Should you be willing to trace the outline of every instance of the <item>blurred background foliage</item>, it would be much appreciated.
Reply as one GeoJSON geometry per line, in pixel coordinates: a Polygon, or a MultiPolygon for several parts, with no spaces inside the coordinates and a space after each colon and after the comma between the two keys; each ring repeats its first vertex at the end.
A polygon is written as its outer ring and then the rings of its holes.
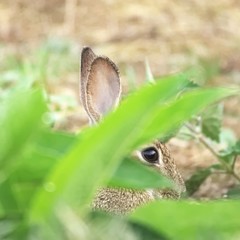
{"type": "MultiPolygon", "coordinates": [[[[240,34],[238,30],[240,19],[240,2],[231,0],[208,1],[204,0],[175,1],[145,0],[131,2],[107,0],[98,1],[74,0],[43,0],[39,1],[21,0],[1,0],[0,5],[0,96],[1,122],[5,122],[9,119],[19,119],[2,131],[1,138],[1,160],[1,199],[6,199],[2,203],[1,212],[5,208],[13,210],[9,222],[5,221],[0,224],[1,233],[4,237],[14,230],[18,240],[24,230],[26,220],[23,215],[17,214],[19,209],[27,209],[30,197],[46,175],[53,164],[67,152],[75,141],[80,141],[73,133],[78,133],[87,126],[88,121],[79,101],[79,59],[81,48],[87,45],[92,47],[99,54],[104,54],[119,65],[125,95],[143,85],[145,80],[180,72],[189,69],[194,69],[193,74],[188,76],[192,81],[202,86],[240,86],[240,61],[239,52],[240,34]],[[11,188],[6,176],[11,176],[11,181],[19,183],[11,188]],[[39,92],[29,94],[28,89],[44,89],[39,92]],[[41,159],[38,165],[30,164],[32,159],[41,159]],[[25,159],[25,165],[18,166],[18,159],[25,159]],[[7,139],[18,139],[15,145],[11,145],[7,139]],[[13,224],[21,218],[22,226],[13,224]],[[27,92],[25,99],[19,92],[27,92]],[[13,162],[9,157],[14,151],[13,162]],[[27,115],[30,108],[33,114],[27,115]],[[41,118],[45,127],[41,127],[41,118]]],[[[187,185],[189,196],[198,199],[217,199],[226,197],[239,198],[240,189],[238,176],[240,171],[239,155],[240,119],[239,96],[234,96],[217,105],[210,107],[200,116],[194,117],[176,133],[167,136],[172,153],[187,185]]],[[[145,229],[149,224],[140,218],[145,215],[142,209],[129,219],[138,219],[130,223],[123,222],[119,219],[109,220],[106,215],[106,226],[113,225],[126,229],[128,239],[137,239],[132,232],[141,231],[140,235],[149,234],[155,239],[169,239],[162,235],[145,229]]],[[[68,239],[94,239],[94,235],[89,237],[87,227],[85,233],[73,230],[61,214],[61,224],[68,229],[68,239]]],[[[167,230],[167,236],[180,240],[178,233],[185,239],[191,239],[192,235],[187,231],[183,233],[176,227],[174,231],[167,230]]],[[[224,206],[232,222],[225,229],[237,226],[234,212],[237,206],[224,206]]],[[[62,214],[72,221],[84,225],[70,209],[64,209],[62,214]]],[[[210,231],[205,231],[204,238],[193,226],[193,231],[199,239],[214,239],[210,231]]],[[[238,239],[240,233],[232,234],[230,238],[226,231],[224,236],[220,234],[215,239],[238,239]]],[[[105,231],[101,239],[116,237],[116,231],[105,231]]],[[[201,217],[192,224],[198,226],[203,219],[201,217]]],[[[214,211],[218,211],[224,207],[219,204],[214,211]]],[[[158,229],[150,222],[150,229],[158,229]]],[[[44,186],[51,191],[51,185],[44,186]]],[[[222,224],[218,223],[213,228],[217,228],[222,224]]],[[[186,226],[192,222],[185,220],[186,226]]],[[[186,219],[188,214],[181,213],[186,219]]],[[[184,205],[182,209],[190,209],[184,205]]],[[[159,206],[163,212],[164,206],[159,206]]],[[[206,225],[201,227],[206,230],[206,225]]],[[[201,210],[206,214],[207,210],[201,210]]],[[[96,230],[97,236],[100,230],[96,230]]]]}

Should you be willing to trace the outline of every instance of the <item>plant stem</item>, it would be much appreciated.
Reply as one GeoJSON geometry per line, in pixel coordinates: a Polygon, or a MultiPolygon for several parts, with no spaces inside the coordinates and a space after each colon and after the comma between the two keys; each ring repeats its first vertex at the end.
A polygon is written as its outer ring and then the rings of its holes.
{"type": "Polygon", "coordinates": [[[221,158],[221,156],[219,156],[218,152],[215,151],[212,147],[206,140],[203,135],[199,132],[197,132],[191,124],[186,123],[185,125],[188,129],[194,133],[194,137],[200,141],[217,159],[217,160],[221,162],[221,163],[225,168],[227,173],[231,174],[232,176],[240,182],[240,177],[235,173],[234,168],[237,157],[236,155],[234,158],[233,163],[231,167],[224,161],[221,158]]]}
{"type": "Polygon", "coordinates": [[[235,171],[235,166],[238,156],[239,155],[235,155],[233,161],[231,171],[232,169],[232,174],[234,175],[237,180],[238,178],[239,183],[240,182],[240,178],[235,171]]]}
{"type": "Polygon", "coordinates": [[[238,155],[235,155],[233,161],[232,166],[232,170],[234,170],[237,158],[238,158],[238,155]]]}

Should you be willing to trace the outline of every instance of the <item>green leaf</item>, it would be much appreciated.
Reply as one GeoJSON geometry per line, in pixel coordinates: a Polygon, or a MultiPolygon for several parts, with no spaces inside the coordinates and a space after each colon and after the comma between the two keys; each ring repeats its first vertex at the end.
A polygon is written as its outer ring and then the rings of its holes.
{"type": "Polygon", "coordinates": [[[185,181],[185,185],[186,185],[187,192],[190,196],[198,190],[200,186],[211,173],[210,167],[205,169],[197,170],[189,179],[185,181]]]}
{"type": "Polygon", "coordinates": [[[109,184],[108,183],[109,186],[120,187],[136,189],[157,188],[173,187],[173,185],[170,180],[169,180],[158,172],[155,171],[149,166],[144,165],[135,159],[125,158],[121,163],[114,174],[111,178],[109,184]]]}
{"type": "Polygon", "coordinates": [[[41,118],[46,109],[41,90],[36,90],[32,91],[28,91],[18,92],[11,95],[4,103],[1,109],[0,125],[1,127],[1,135],[0,139],[4,139],[0,145],[0,161],[1,171],[4,171],[5,166],[9,166],[10,161],[17,155],[24,145],[28,139],[36,130],[41,121],[41,118]]]}
{"type": "MultiPolygon", "coordinates": [[[[59,132],[55,132],[50,130],[45,129],[40,131],[33,137],[27,143],[22,153],[18,156],[16,161],[20,162],[11,172],[8,177],[11,181],[11,186],[7,186],[14,192],[15,201],[17,201],[22,211],[29,208],[29,203],[34,195],[33,194],[42,184],[44,180],[49,173],[51,169],[55,166],[64,154],[66,154],[77,138],[77,136],[69,134],[59,132]]],[[[1,199],[6,199],[6,195],[2,190],[3,185],[4,187],[5,182],[0,187],[0,192],[3,192],[2,198],[1,199]]],[[[11,207],[5,207],[6,212],[11,211],[11,207]]]]}
{"type": "MultiPolygon", "coordinates": [[[[0,164],[1,168],[0,195],[0,201],[6,215],[10,215],[14,212],[20,211],[19,203],[16,197],[16,193],[14,189],[14,181],[9,177],[13,172],[16,165],[20,164],[22,160],[19,156],[26,147],[29,139],[38,130],[38,126],[40,125],[42,116],[46,109],[41,90],[35,90],[33,91],[19,91],[12,94],[3,104],[1,110],[2,114],[0,118],[1,132],[1,139],[5,139],[1,142],[0,149],[0,164]]],[[[27,175],[25,171],[23,175],[27,175]]]]}
{"type": "Polygon", "coordinates": [[[203,112],[202,117],[202,121],[201,126],[203,134],[213,140],[219,142],[221,123],[223,111],[223,105],[219,104],[218,105],[214,105],[210,107],[209,107],[203,112]]]}
{"type": "Polygon", "coordinates": [[[89,233],[90,236],[84,236],[84,239],[99,239],[99,236],[101,236],[101,239],[116,239],[116,235],[118,236],[117,239],[121,240],[127,239],[146,240],[166,240],[159,232],[154,230],[143,224],[130,221],[122,216],[105,214],[101,212],[94,211],[87,215],[88,218],[86,222],[89,223],[88,226],[90,230],[89,233]]]}
{"type": "Polygon", "coordinates": [[[219,153],[219,157],[224,161],[227,163],[228,163],[232,164],[234,159],[234,157],[235,157],[240,154],[240,140],[236,141],[234,145],[231,145],[229,146],[225,149],[220,151],[219,153]]]}
{"type": "Polygon", "coordinates": [[[193,66],[193,68],[185,70],[184,75],[186,75],[189,80],[189,82],[185,89],[183,90],[189,90],[191,89],[200,87],[200,86],[204,84],[202,84],[202,80],[200,74],[198,73],[200,73],[199,69],[200,71],[199,67],[195,68],[193,66]]]}
{"type": "MultiPolygon", "coordinates": [[[[12,186],[12,182],[7,179],[0,184],[0,202],[3,209],[3,213],[1,213],[5,216],[6,215],[10,215],[18,213],[19,209],[19,206],[14,192],[12,186]]],[[[1,215],[0,217],[2,217],[1,215]]]]}
{"type": "Polygon", "coordinates": [[[236,155],[240,155],[240,140],[238,140],[233,147],[233,151],[236,155]]]}
{"type": "Polygon", "coordinates": [[[59,160],[62,157],[66,154],[73,145],[77,139],[81,138],[77,136],[65,133],[50,130],[46,129],[41,129],[43,130],[37,132],[26,144],[23,151],[15,158],[19,163],[14,169],[11,174],[10,178],[15,181],[19,183],[24,182],[28,182],[39,180],[43,180],[51,169],[59,160]]]}
{"type": "Polygon", "coordinates": [[[232,164],[233,160],[234,152],[232,148],[231,147],[224,150],[221,150],[218,155],[220,159],[221,160],[222,160],[228,164],[232,164]]]}
{"type": "Polygon", "coordinates": [[[236,142],[236,137],[233,129],[225,128],[221,128],[220,139],[220,145],[226,146],[226,148],[232,148],[233,144],[234,146],[236,142]]]}
{"type": "Polygon", "coordinates": [[[144,225],[168,237],[168,239],[188,240],[197,239],[218,239],[222,240],[226,239],[237,239],[240,235],[240,224],[239,217],[240,201],[230,201],[208,202],[202,203],[182,201],[181,202],[167,201],[159,201],[157,202],[153,202],[136,210],[136,211],[129,216],[130,220],[144,225]]]}
{"type": "Polygon", "coordinates": [[[149,116],[149,125],[144,133],[140,141],[148,141],[154,137],[156,137],[156,131],[163,134],[159,134],[159,138],[164,137],[164,132],[165,134],[168,132],[182,124],[193,115],[203,110],[207,106],[212,103],[231,95],[239,93],[239,90],[230,89],[224,88],[216,88],[214,89],[200,89],[189,92],[184,93],[180,98],[162,106],[158,106],[149,116]]]}
{"type": "Polygon", "coordinates": [[[227,198],[234,199],[240,199],[240,185],[238,185],[228,190],[227,194],[227,198]]]}
{"type": "Polygon", "coordinates": [[[35,139],[34,140],[34,144],[36,148],[37,149],[41,149],[45,152],[48,153],[52,152],[53,155],[54,153],[59,157],[63,156],[72,147],[76,140],[80,140],[81,136],[81,134],[77,135],[79,136],[73,134],[46,129],[42,129],[37,135],[35,139]]]}

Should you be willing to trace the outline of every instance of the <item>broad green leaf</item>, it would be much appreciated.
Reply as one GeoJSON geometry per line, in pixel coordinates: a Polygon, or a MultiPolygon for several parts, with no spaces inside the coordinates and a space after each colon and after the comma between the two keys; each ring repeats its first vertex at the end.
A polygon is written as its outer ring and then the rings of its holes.
{"type": "Polygon", "coordinates": [[[19,211],[20,207],[16,198],[16,195],[13,187],[14,183],[13,179],[9,179],[9,174],[12,173],[16,165],[20,163],[21,159],[17,158],[24,148],[25,148],[29,138],[36,132],[41,121],[41,118],[46,108],[44,102],[41,91],[39,89],[34,91],[23,91],[14,93],[7,99],[5,101],[1,107],[2,116],[0,116],[1,134],[0,157],[1,174],[0,187],[0,201],[1,205],[4,210],[4,214],[9,215],[19,211]]]}
{"type": "Polygon", "coordinates": [[[20,214],[29,209],[29,204],[31,201],[34,194],[41,185],[46,176],[51,169],[70,148],[77,137],[73,135],[50,131],[44,130],[38,132],[27,141],[23,149],[14,159],[18,164],[11,168],[10,168],[8,173],[5,172],[5,179],[0,184],[0,202],[4,212],[0,215],[7,217],[16,213],[20,214]]]}
{"type": "Polygon", "coordinates": [[[133,231],[134,229],[134,233],[138,238],[138,240],[169,240],[158,231],[154,230],[154,229],[147,226],[143,224],[129,221],[128,225],[130,226],[133,231]]]}
{"type": "MultiPolygon", "coordinates": [[[[69,149],[73,144],[77,138],[77,136],[72,135],[64,133],[51,131],[45,129],[40,131],[33,137],[27,143],[22,153],[17,157],[18,165],[13,169],[8,177],[11,181],[11,191],[14,191],[14,195],[15,199],[18,203],[18,206],[23,210],[29,207],[29,203],[32,199],[33,195],[42,184],[44,180],[50,171],[58,162],[64,154],[66,154],[69,149]]],[[[2,190],[2,185],[0,185],[0,192],[3,192],[3,199],[6,199],[6,195],[2,190]]],[[[11,211],[11,208],[5,208],[6,211],[11,211]]],[[[2,184],[6,184],[5,182],[2,184]]]]}
{"type": "Polygon", "coordinates": [[[19,212],[19,206],[14,192],[12,186],[12,182],[7,179],[0,184],[0,200],[1,206],[3,209],[3,216],[0,216],[0,218],[4,216],[9,215],[15,214],[19,212]]]}
{"type": "Polygon", "coordinates": [[[199,239],[219,239],[217,240],[239,239],[240,235],[240,220],[239,222],[240,205],[240,201],[229,201],[209,202],[201,203],[186,201],[187,202],[181,201],[180,202],[174,201],[159,201],[157,202],[153,202],[136,210],[134,213],[129,216],[130,220],[147,226],[164,235],[169,239],[186,240],[199,239]]]}
{"type": "Polygon", "coordinates": [[[121,163],[114,174],[111,178],[109,183],[108,184],[109,186],[120,187],[136,189],[157,188],[163,188],[167,187],[171,188],[173,185],[170,180],[169,180],[158,172],[154,171],[154,169],[153,169],[148,166],[142,164],[137,160],[135,159],[125,158],[121,163]]]}
{"type": "Polygon", "coordinates": [[[46,109],[41,90],[35,90],[33,91],[28,91],[18,92],[11,95],[3,104],[1,108],[0,127],[1,125],[1,135],[0,139],[2,139],[0,147],[0,162],[1,170],[2,172],[7,164],[8,166],[13,157],[17,155],[24,145],[30,136],[37,130],[37,126],[40,124],[42,116],[46,109]]]}
{"type": "Polygon", "coordinates": [[[58,162],[60,158],[64,156],[73,145],[76,140],[77,136],[45,129],[37,132],[26,144],[23,151],[15,158],[19,163],[14,169],[11,174],[10,178],[15,181],[19,183],[24,182],[29,182],[39,180],[43,180],[54,165],[58,162]]]}
{"type": "Polygon", "coordinates": [[[238,185],[228,190],[227,194],[227,198],[234,199],[238,199],[239,201],[240,197],[240,185],[238,185]]]}
{"type": "Polygon", "coordinates": [[[87,236],[83,239],[98,239],[101,235],[101,239],[105,239],[132,240],[167,240],[159,232],[154,230],[143,224],[130,221],[127,219],[121,216],[105,214],[102,212],[98,212],[94,211],[89,214],[87,220],[90,231],[90,237],[87,236]]]}
{"type": "Polygon", "coordinates": [[[217,104],[219,105],[212,105],[212,106],[207,108],[202,114],[202,119],[201,126],[203,134],[213,140],[219,142],[220,133],[222,116],[223,114],[223,105],[221,104],[217,104]]]}
{"type": "Polygon", "coordinates": [[[224,88],[215,88],[213,89],[200,89],[189,92],[184,93],[181,97],[169,103],[162,106],[157,106],[152,112],[152,114],[149,114],[149,125],[143,135],[140,139],[138,143],[143,141],[148,141],[154,137],[156,137],[156,132],[160,132],[159,137],[164,137],[164,133],[171,132],[171,130],[177,128],[193,115],[198,113],[204,109],[207,106],[212,103],[220,100],[226,97],[239,93],[239,90],[228,88],[230,89],[224,88]]]}
{"type": "Polygon", "coordinates": [[[81,134],[77,135],[79,136],[73,134],[62,132],[45,129],[43,129],[43,130],[39,132],[34,140],[34,144],[37,150],[38,149],[43,149],[44,151],[45,152],[54,154],[54,153],[59,157],[65,154],[70,149],[77,139],[80,140],[81,134]]]}

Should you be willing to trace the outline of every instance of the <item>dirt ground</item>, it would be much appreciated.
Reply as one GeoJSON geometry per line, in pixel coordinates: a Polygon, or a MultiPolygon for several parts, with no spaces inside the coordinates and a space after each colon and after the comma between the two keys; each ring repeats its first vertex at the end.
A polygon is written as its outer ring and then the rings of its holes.
{"type": "MultiPolygon", "coordinates": [[[[0,5],[0,43],[7,49],[19,49],[23,47],[33,48],[50,36],[68,39],[78,42],[80,48],[85,45],[92,46],[97,53],[106,55],[119,65],[124,85],[126,85],[127,70],[129,66],[134,69],[139,84],[143,83],[145,76],[145,70],[144,63],[147,58],[155,77],[179,71],[187,67],[196,65],[202,61],[212,62],[217,64],[219,68],[219,74],[213,77],[207,84],[214,85],[240,85],[240,33],[239,29],[240,17],[240,1],[234,0],[220,0],[216,1],[198,0],[175,1],[171,0],[134,0],[129,2],[117,0],[102,0],[98,1],[88,0],[43,0],[39,1],[23,0],[1,0],[0,5]]],[[[186,179],[193,173],[195,169],[205,167],[216,161],[208,151],[198,143],[185,141],[173,138],[170,143],[172,151],[184,177],[186,179]]],[[[233,185],[234,181],[228,177],[223,175],[209,177],[195,196],[215,198],[225,195],[227,189],[233,185]]],[[[240,99],[236,97],[226,100],[223,126],[232,130],[236,136],[240,138],[239,120],[240,116],[240,99]]],[[[77,81],[68,85],[69,76],[65,76],[65,83],[61,86],[56,86],[56,91],[65,91],[66,86],[71,85],[69,92],[77,97],[77,88],[78,71],[70,76],[77,81]]],[[[72,116],[72,121],[86,123],[86,115],[72,116]]]]}

